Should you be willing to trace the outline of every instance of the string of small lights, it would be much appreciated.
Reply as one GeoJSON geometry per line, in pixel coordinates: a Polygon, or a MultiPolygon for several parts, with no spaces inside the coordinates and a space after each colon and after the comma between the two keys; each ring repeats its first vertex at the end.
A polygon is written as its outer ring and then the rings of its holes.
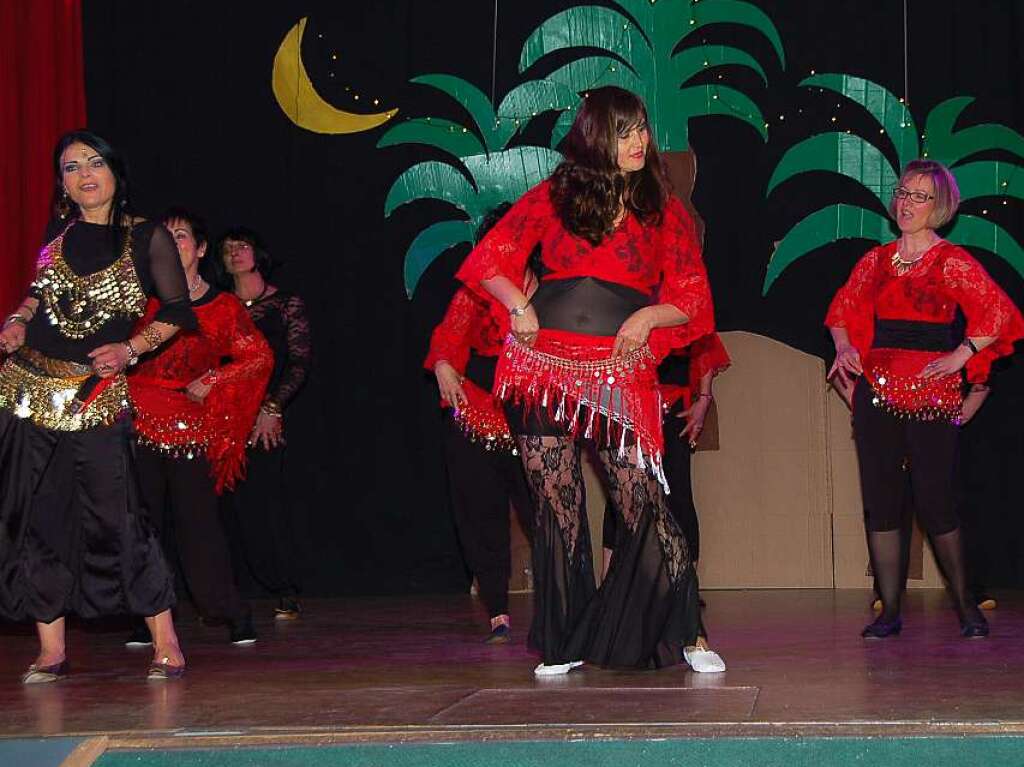
{"type": "MultiPolygon", "coordinates": [[[[572,95],[572,100],[566,102],[550,101],[544,109],[532,109],[527,113],[496,112],[492,131],[499,131],[505,123],[511,123],[517,130],[540,114],[547,112],[563,113],[578,108],[579,102],[575,92],[584,92],[620,79],[612,76],[622,67],[632,70],[628,65],[613,56],[607,56],[607,65],[579,88],[565,88],[566,96],[572,95]]],[[[720,89],[719,85],[725,77],[720,72],[713,82],[707,84],[711,99],[721,103],[727,111],[751,121],[755,119],[754,115],[728,98],[728,92],[720,89]]],[[[610,45],[606,46],[609,51],[624,49],[632,32],[638,32],[645,41],[650,39],[653,30],[645,30],[632,19],[627,18],[618,33],[619,37],[610,45]]],[[[440,121],[433,121],[428,117],[407,117],[405,121],[448,133],[469,132],[469,128],[440,121]]],[[[690,0],[688,7],[689,17],[688,26],[703,26],[698,15],[701,0],[690,0]]],[[[710,54],[703,62],[703,67],[709,69],[719,66],[710,54]]],[[[710,50],[711,46],[706,36],[701,34],[701,45],[703,50],[710,50]]],[[[647,83],[649,89],[656,90],[656,83],[647,83]]],[[[490,126],[481,126],[480,131],[491,130],[490,126]]],[[[648,42],[647,53],[654,55],[648,42]]],[[[652,6],[660,0],[650,0],[652,6]]],[[[656,121],[656,116],[652,116],[652,121],[656,121]]]]}

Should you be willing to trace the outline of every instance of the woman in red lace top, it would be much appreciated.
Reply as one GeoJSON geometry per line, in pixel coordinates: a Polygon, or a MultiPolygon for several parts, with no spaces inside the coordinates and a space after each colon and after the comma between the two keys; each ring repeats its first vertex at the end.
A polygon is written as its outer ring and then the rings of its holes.
{"type": "Polygon", "coordinates": [[[648,130],[646,110],[636,95],[610,86],[588,92],[565,143],[566,158],[549,179],[526,193],[470,254],[457,276],[490,302],[497,319],[512,328],[496,373],[495,392],[509,404],[510,417],[536,505],[534,540],[534,617],[529,641],[544,655],[537,675],[564,673],[585,659],[603,666],[637,668],[659,667],[679,662],[682,648],[696,641],[698,623],[697,584],[687,543],[667,511],[662,464],[661,406],[656,377],[657,364],[670,348],[684,346],[713,330],[712,300],[692,222],[681,203],[670,195],[661,159],[648,130]],[[590,542],[584,509],[580,454],[583,439],[593,440],[616,509],[629,533],[619,546],[600,590],[595,593],[590,542]],[[530,252],[541,246],[541,283],[530,301],[518,287],[530,252]]]}
{"type": "MultiPolygon", "coordinates": [[[[173,209],[164,214],[163,223],[176,243],[188,283],[191,306],[198,320],[198,330],[179,334],[160,353],[144,359],[129,378],[129,389],[135,414],[140,483],[147,506],[163,532],[164,548],[177,550],[168,560],[179,562],[190,594],[203,617],[227,621],[233,643],[251,642],[255,638],[248,604],[238,595],[228,545],[218,510],[218,495],[244,476],[247,440],[256,418],[274,362],[270,348],[237,298],[208,284],[198,271],[207,249],[206,228],[199,216],[182,209],[173,209]]],[[[134,641],[147,640],[139,626],[134,641]]],[[[143,324],[157,308],[152,301],[143,324]]]]}
{"type": "Polygon", "coordinates": [[[959,522],[954,505],[955,470],[964,373],[969,383],[985,383],[992,360],[1011,352],[1013,342],[1024,335],[1024,323],[1018,310],[978,263],[966,251],[942,239],[935,231],[954,216],[960,199],[955,180],[942,164],[920,159],[908,164],[894,192],[890,212],[902,233],[897,241],[871,249],[855,266],[849,279],[833,299],[826,320],[836,346],[836,359],[828,377],[858,377],[853,396],[853,419],[871,561],[884,609],[861,634],[881,638],[900,632],[900,518],[906,484],[902,466],[909,460],[914,505],[952,590],[964,637],[986,636],[989,627],[967,590],[959,522]],[[966,316],[966,334],[962,340],[952,335],[957,309],[966,316]]]}
{"type": "MultiPolygon", "coordinates": [[[[434,329],[424,367],[435,374],[445,412],[443,442],[451,505],[460,545],[469,570],[476,578],[480,594],[490,618],[490,633],[485,641],[491,645],[510,641],[511,622],[508,612],[508,591],[511,569],[509,512],[511,503],[527,530],[532,506],[521,463],[514,453],[514,443],[500,402],[491,394],[498,357],[502,350],[503,334],[484,299],[464,287],[455,292],[442,321],[434,329]]],[[[478,229],[479,240],[511,206],[507,203],[490,212],[478,229]]]]}

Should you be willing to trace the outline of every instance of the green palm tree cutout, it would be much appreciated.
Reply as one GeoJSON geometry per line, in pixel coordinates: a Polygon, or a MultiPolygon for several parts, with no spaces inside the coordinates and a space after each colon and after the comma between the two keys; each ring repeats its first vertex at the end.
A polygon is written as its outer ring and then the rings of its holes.
{"type": "Polygon", "coordinates": [[[548,147],[528,146],[509,147],[509,143],[533,116],[567,102],[566,90],[554,82],[530,81],[522,84],[506,95],[497,111],[485,94],[469,82],[451,75],[433,74],[414,78],[412,82],[434,87],[457,101],[470,116],[473,124],[469,126],[438,118],[417,118],[395,125],[384,134],[378,143],[378,148],[407,143],[425,144],[443,151],[452,156],[453,162],[425,161],[408,168],[393,182],[385,202],[385,217],[389,217],[398,207],[416,200],[437,199],[449,203],[463,213],[462,217],[435,223],[420,231],[405,253],[404,278],[407,295],[411,298],[423,273],[438,256],[455,245],[474,242],[475,232],[485,215],[502,202],[513,202],[530,188],[548,176],[562,156],[548,147]],[[516,117],[501,119],[498,112],[516,117]]]}
{"type": "MultiPolygon", "coordinates": [[[[696,179],[697,163],[689,145],[689,119],[714,115],[730,116],[749,124],[767,141],[767,131],[762,113],[756,103],[742,91],[724,84],[694,84],[699,74],[730,65],[753,70],[767,86],[767,76],[761,64],[750,54],[736,47],[703,43],[676,49],[706,26],[728,23],[757,30],[769,40],[784,69],[785,57],[780,35],[770,18],[753,3],[731,0],[611,0],[618,9],[598,6],[574,6],[549,18],[529,36],[522,49],[519,68],[522,73],[549,55],[573,49],[599,49],[603,54],[581,56],[544,77],[576,95],[600,86],[615,85],[639,94],[647,105],[651,125],[677,196],[689,210],[702,237],[703,223],[690,200],[696,179]]],[[[570,129],[580,103],[577,97],[559,116],[552,132],[551,145],[556,147],[570,129]]]]}
{"type": "MultiPolygon", "coordinates": [[[[522,49],[519,68],[522,73],[549,54],[573,48],[603,49],[607,54],[586,56],[560,67],[544,77],[577,93],[600,86],[615,85],[632,91],[644,98],[660,150],[667,152],[687,151],[689,118],[712,115],[730,115],[750,124],[767,140],[767,132],[760,109],[747,95],[731,87],[717,84],[687,85],[703,71],[728,65],[742,66],[755,71],[767,85],[767,76],[756,58],[738,48],[722,45],[697,45],[675,51],[690,36],[709,25],[725,23],[743,25],[761,32],[771,43],[783,68],[786,62],[780,35],[769,17],[755,5],[739,0],[656,0],[612,0],[624,13],[608,7],[578,5],[550,17],[529,36],[522,49]]],[[[553,147],[565,136],[574,119],[578,102],[560,115],[551,138],[553,147]]]]}
{"type": "MultiPolygon", "coordinates": [[[[895,150],[900,168],[893,167],[879,146],[858,135],[837,131],[815,135],[791,147],[780,160],[767,186],[767,196],[781,184],[800,173],[819,171],[833,172],[855,180],[872,193],[878,202],[877,210],[844,203],[829,204],[807,215],[789,230],[777,245],[769,263],[763,287],[765,295],[782,272],[792,263],[812,251],[841,239],[858,238],[881,242],[891,237],[896,230],[885,212],[901,168],[919,156],[930,157],[949,166],[958,182],[962,201],[988,197],[1024,199],[1024,178],[1021,166],[1012,163],[993,161],[963,162],[978,153],[1000,150],[1024,159],[1024,137],[1006,126],[987,124],[955,131],[956,122],[973,98],[955,97],[939,104],[928,115],[925,128],[926,144],[922,147],[913,117],[903,101],[879,84],[843,73],[815,74],[802,81],[800,85],[832,91],[864,107],[879,125],[879,135],[885,137],[895,150]]],[[[960,214],[945,237],[956,244],[980,247],[999,255],[1024,277],[1024,251],[1015,238],[997,224],[975,215],[960,214]]]]}

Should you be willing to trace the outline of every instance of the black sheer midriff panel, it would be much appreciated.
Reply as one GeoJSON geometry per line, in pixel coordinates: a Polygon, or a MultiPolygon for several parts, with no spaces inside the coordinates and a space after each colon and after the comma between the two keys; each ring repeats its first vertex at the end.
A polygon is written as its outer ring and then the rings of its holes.
{"type": "Polygon", "coordinates": [[[542,281],[531,301],[537,313],[541,328],[563,330],[585,335],[602,336],[615,336],[623,322],[635,311],[651,304],[651,296],[640,291],[618,284],[591,277],[581,277],[542,281]]]}

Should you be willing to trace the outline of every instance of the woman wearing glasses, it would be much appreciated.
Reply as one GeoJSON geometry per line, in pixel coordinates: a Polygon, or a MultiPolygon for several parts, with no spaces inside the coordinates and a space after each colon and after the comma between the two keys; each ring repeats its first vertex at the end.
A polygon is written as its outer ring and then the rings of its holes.
{"type": "Polygon", "coordinates": [[[1006,295],[966,251],[942,239],[935,230],[952,220],[960,201],[956,182],[947,168],[936,162],[919,159],[908,164],[893,195],[890,211],[902,234],[896,241],[872,249],[855,266],[848,281],[835,295],[825,320],[836,346],[836,359],[828,374],[845,386],[854,376],[853,419],[870,556],[884,608],[874,622],[865,627],[861,636],[883,638],[901,631],[901,514],[907,489],[903,467],[906,458],[909,462],[914,505],[951,589],[963,637],[985,637],[989,630],[967,587],[959,520],[955,511],[955,473],[959,424],[962,417],[963,370],[969,383],[985,382],[992,360],[1012,352],[1012,342],[1024,335],[1024,319],[1006,295]],[[954,337],[953,324],[958,308],[967,317],[964,338],[954,337]]]}

